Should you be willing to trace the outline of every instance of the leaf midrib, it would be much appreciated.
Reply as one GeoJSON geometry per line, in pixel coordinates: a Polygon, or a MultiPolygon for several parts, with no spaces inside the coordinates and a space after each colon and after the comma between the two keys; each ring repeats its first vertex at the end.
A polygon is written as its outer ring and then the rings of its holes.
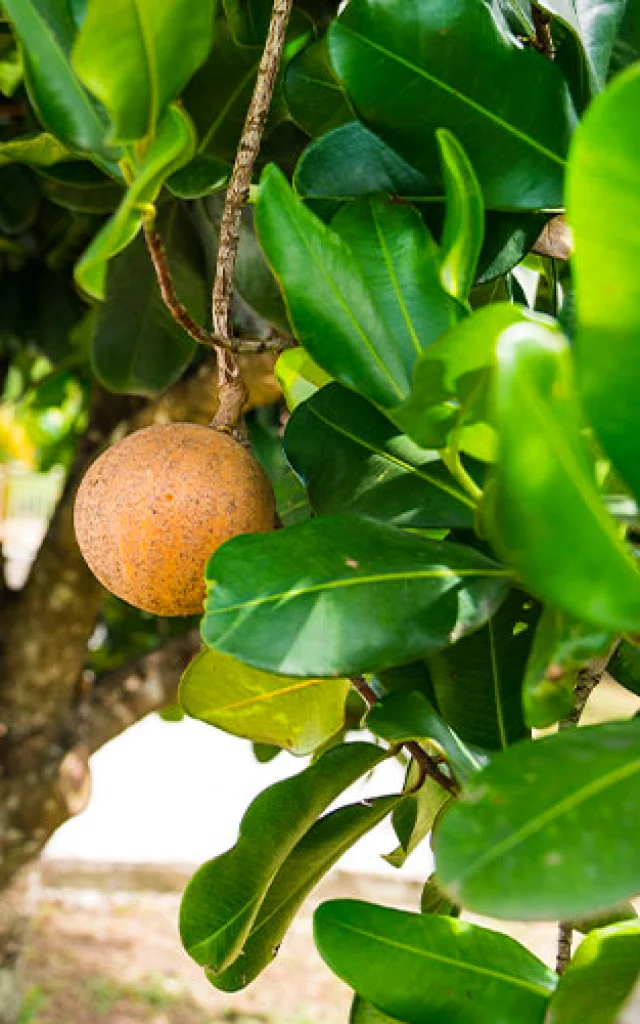
{"type": "Polygon", "coordinates": [[[258,598],[251,599],[236,605],[228,605],[221,608],[207,610],[207,617],[222,615],[283,600],[288,600],[327,590],[379,583],[395,583],[415,579],[459,579],[473,577],[495,577],[506,578],[508,574],[505,570],[480,569],[458,570],[443,569],[441,570],[425,570],[407,571],[347,579],[332,580],[312,586],[284,591],[258,598]]]}
{"type": "Polygon", "coordinates": [[[333,927],[373,940],[381,945],[407,953],[428,961],[433,961],[461,971],[478,974],[513,986],[517,988],[524,988],[548,999],[551,993],[552,989],[525,980],[525,979],[504,974],[499,971],[466,962],[437,953],[429,951],[392,939],[388,936],[369,932],[363,928],[354,926],[343,922],[336,922],[333,927]]]}
{"type": "Polygon", "coordinates": [[[385,57],[400,64],[467,106],[478,114],[493,122],[506,132],[540,153],[550,160],[564,168],[566,164],[566,160],[558,155],[531,136],[525,133],[473,99],[425,70],[408,59],[392,51],[369,37],[363,35],[342,21],[339,28],[380,53],[385,57]]]}
{"type": "Polygon", "coordinates": [[[407,472],[416,476],[471,508],[475,508],[474,502],[465,492],[457,491],[453,485],[447,486],[445,482],[432,477],[421,469],[395,456],[385,449],[378,448],[372,443],[352,433],[343,426],[325,418],[314,406],[312,401],[309,405],[309,410],[317,419],[349,440],[376,455],[396,465],[407,472]]]}
{"type": "Polygon", "coordinates": [[[571,811],[583,804],[588,800],[624,780],[640,773],[640,757],[635,761],[594,780],[577,791],[573,792],[553,806],[542,812],[503,839],[497,842],[480,857],[469,865],[467,869],[459,873],[454,882],[462,882],[488,864],[509,852],[536,833],[543,827],[560,817],[567,811],[571,811]]]}

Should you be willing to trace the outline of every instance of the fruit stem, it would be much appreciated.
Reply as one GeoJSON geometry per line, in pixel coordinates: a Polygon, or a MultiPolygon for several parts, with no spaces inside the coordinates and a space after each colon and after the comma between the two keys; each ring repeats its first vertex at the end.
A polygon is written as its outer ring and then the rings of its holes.
{"type": "MultiPolygon", "coordinates": [[[[234,288],[234,276],[242,211],[249,194],[255,162],[258,154],[278,72],[293,0],[274,0],[268,33],[251,101],[247,113],[226,196],[220,231],[212,304],[214,334],[224,343],[232,338],[232,304],[234,288]]],[[[218,378],[220,405],[213,423],[216,428],[233,429],[237,423],[247,396],[235,355],[226,348],[217,347],[218,359],[218,378]]]]}

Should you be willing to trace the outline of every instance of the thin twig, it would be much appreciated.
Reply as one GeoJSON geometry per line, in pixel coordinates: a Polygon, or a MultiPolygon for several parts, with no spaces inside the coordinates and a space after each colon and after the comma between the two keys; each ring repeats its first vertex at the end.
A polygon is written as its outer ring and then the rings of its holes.
{"type": "MultiPolygon", "coordinates": [[[[231,316],[235,270],[242,210],[248,196],[255,162],[258,154],[278,72],[293,0],[274,0],[270,24],[254,90],[247,114],[226,196],[220,231],[219,244],[212,300],[214,334],[224,342],[232,338],[232,321],[231,316]]],[[[221,403],[213,425],[224,428],[234,428],[246,397],[246,393],[237,362],[232,353],[226,349],[219,352],[219,387],[221,403]]]]}
{"type": "MultiPolygon", "coordinates": [[[[419,777],[412,791],[419,790],[427,777],[431,778],[435,781],[450,794],[454,796],[458,794],[458,788],[454,778],[443,773],[440,769],[437,761],[430,756],[417,742],[412,741],[401,744],[413,758],[419,770],[419,777]]],[[[369,708],[373,706],[380,701],[376,693],[362,676],[351,677],[352,684],[369,708]]]]}
{"type": "MultiPolygon", "coordinates": [[[[559,729],[563,730],[576,727],[580,720],[589,698],[601,680],[608,664],[617,646],[617,641],[613,648],[609,650],[605,656],[594,659],[579,672],[575,688],[575,704],[571,713],[559,723],[559,729]]],[[[556,970],[558,974],[563,974],[571,960],[573,927],[567,922],[559,922],[558,930],[556,970]]]]}
{"type": "Polygon", "coordinates": [[[197,342],[212,348],[223,348],[236,353],[260,354],[271,351],[281,351],[296,344],[293,340],[280,338],[274,339],[231,339],[223,340],[197,323],[177,295],[170,268],[164,243],[154,224],[154,214],[149,214],[145,219],[143,230],[148,251],[153,264],[163,302],[174,320],[197,342]]]}
{"type": "Polygon", "coordinates": [[[556,51],[553,40],[551,29],[551,17],[548,13],[541,11],[538,7],[534,6],[532,10],[533,23],[535,28],[536,36],[532,44],[538,51],[550,60],[554,60],[556,55],[556,51]]]}

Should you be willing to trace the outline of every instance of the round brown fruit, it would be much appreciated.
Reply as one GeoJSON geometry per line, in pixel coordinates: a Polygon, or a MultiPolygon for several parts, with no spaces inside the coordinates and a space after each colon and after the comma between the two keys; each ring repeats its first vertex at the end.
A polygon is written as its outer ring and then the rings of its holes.
{"type": "Polygon", "coordinates": [[[230,436],[208,427],[189,423],[173,423],[142,428],[108,449],[91,465],[78,490],[73,514],[78,544],[91,571],[106,588],[134,606],[161,616],[184,616],[201,612],[205,594],[204,569],[209,556],[227,539],[243,533],[268,531],[274,528],[274,498],[270,483],[252,455],[230,436]]]}

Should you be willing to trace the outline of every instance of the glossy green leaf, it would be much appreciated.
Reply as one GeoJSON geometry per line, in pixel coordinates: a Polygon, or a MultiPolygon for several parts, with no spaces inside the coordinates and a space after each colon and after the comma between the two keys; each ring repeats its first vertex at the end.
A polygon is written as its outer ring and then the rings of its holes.
{"type": "Polygon", "coordinates": [[[238,249],[235,268],[235,285],[238,292],[259,316],[266,320],[287,336],[292,333],[283,301],[277,283],[268,266],[255,234],[253,210],[244,208],[242,215],[238,249]]]}
{"type": "MultiPolygon", "coordinates": [[[[391,818],[392,824],[399,844],[395,850],[382,857],[391,866],[398,868],[402,867],[407,859],[428,836],[441,809],[450,797],[444,789],[435,780],[427,778],[416,792],[410,793],[394,807],[391,818]]],[[[407,774],[406,787],[410,788],[417,783],[417,768],[412,764],[407,774]]]]}
{"type": "Polygon", "coordinates": [[[269,478],[275,495],[277,515],[281,523],[286,527],[309,518],[311,512],[305,489],[285,458],[282,447],[281,429],[278,406],[257,409],[252,416],[247,419],[247,427],[253,453],[269,478]]]}
{"type": "Polygon", "coordinates": [[[330,384],[299,405],[288,423],[284,439],[285,452],[289,461],[306,485],[314,511],[323,514],[343,512],[359,513],[400,526],[418,528],[472,526],[474,505],[434,452],[421,449],[364,399],[335,384],[330,384]]]}
{"type": "Polygon", "coordinates": [[[3,0],[3,6],[16,34],[22,43],[25,79],[30,98],[39,119],[47,129],[64,143],[85,150],[107,155],[104,139],[106,127],[95,106],[71,67],[71,50],[76,34],[76,27],[71,17],[66,0],[3,0]]]}
{"type": "Polygon", "coordinates": [[[453,134],[441,128],[435,133],[440,151],[446,190],[446,215],[441,241],[441,278],[447,292],[462,301],[466,301],[476,276],[478,261],[481,253],[484,233],[484,207],[481,189],[472,166],[464,150],[453,134]]]}
{"type": "Polygon", "coordinates": [[[500,447],[495,477],[486,490],[484,528],[496,551],[510,563],[528,587],[542,599],[604,630],[636,632],[640,625],[640,574],[631,554],[622,541],[599,496],[581,433],[580,411],[574,392],[570,347],[562,336],[531,323],[509,327],[498,340],[495,411],[500,447]]]}
{"type": "Polygon", "coordinates": [[[460,909],[458,905],[454,903],[442,889],[434,872],[426,881],[421,894],[420,907],[421,914],[434,914],[444,916],[458,917],[460,913],[460,909]]]}
{"type": "MultiPolygon", "coordinates": [[[[91,352],[92,366],[97,379],[111,391],[152,396],[161,393],[179,378],[193,357],[195,342],[173,319],[162,301],[155,273],[143,238],[139,235],[110,265],[107,279],[106,300],[99,310],[91,352]]],[[[157,225],[165,245],[174,283],[180,297],[197,321],[204,322],[209,299],[203,255],[186,209],[176,202],[163,206],[157,225]]]]}
{"type": "Polygon", "coordinates": [[[320,136],[334,128],[353,120],[354,115],[343,88],[333,72],[328,57],[326,35],[305,49],[289,64],[285,81],[285,97],[289,112],[296,123],[312,137],[320,136]]]}
{"type": "Polygon", "coordinates": [[[75,271],[76,281],[82,289],[95,298],[103,299],[105,295],[107,262],[125,248],[133,239],[140,229],[145,206],[155,201],[166,178],[190,159],[195,143],[192,124],[179,106],[173,106],[167,112],[159,125],[156,137],[137,167],[134,179],[130,186],[120,207],[95,238],[78,263],[75,271]]]}
{"type": "Polygon", "coordinates": [[[538,6],[547,11],[560,20],[573,34],[582,52],[592,92],[598,91],[604,87],[615,40],[627,5],[627,0],[567,0],[539,0],[538,6]]]}
{"type": "Polygon", "coordinates": [[[640,773],[640,722],[634,720],[567,730],[540,740],[519,743],[499,754],[468,786],[454,806],[442,817],[434,834],[437,876],[451,896],[471,910],[496,917],[516,920],[568,918],[603,909],[640,892],[640,837],[637,830],[638,780],[640,773]]]}
{"type": "Polygon", "coordinates": [[[445,720],[463,741],[490,750],[499,750],[531,734],[523,718],[521,694],[523,675],[533,640],[534,629],[538,614],[537,604],[521,592],[514,589],[495,614],[483,628],[429,658],[427,662],[432,679],[438,710],[445,720]]]}
{"type": "Polygon", "coordinates": [[[370,197],[343,206],[330,224],[349,247],[352,258],[360,268],[380,313],[395,339],[396,347],[409,376],[418,355],[466,315],[466,310],[449,295],[440,279],[442,254],[416,209],[406,204],[397,204],[383,197],[370,197]]]}
{"type": "Polygon", "coordinates": [[[7,142],[0,143],[0,166],[7,164],[16,163],[42,167],[47,167],[65,160],[74,159],[73,155],[69,149],[49,133],[42,133],[32,136],[20,136],[7,142]]]}
{"type": "Polygon", "coordinates": [[[73,48],[73,66],[80,79],[108,112],[113,126],[112,140],[121,144],[151,137],[169,104],[178,97],[189,79],[206,58],[211,45],[214,19],[214,0],[200,0],[195,4],[188,0],[90,0],[86,16],[73,48]]]}
{"type": "Polygon", "coordinates": [[[393,807],[400,806],[404,798],[397,796],[386,796],[345,806],[321,818],[298,843],[276,875],[261,906],[250,933],[237,960],[219,975],[207,970],[207,976],[215,987],[227,991],[235,991],[244,987],[273,962],[274,956],[291,922],[307,895],[346,851],[387,816],[393,807]]]}
{"type": "Polygon", "coordinates": [[[409,389],[411,368],[421,349],[458,317],[457,306],[437,282],[436,247],[414,211],[408,208],[394,208],[381,198],[361,201],[345,213],[337,231],[322,224],[293,193],[281,173],[273,165],[264,172],[256,212],[256,225],[261,245],[283,291],[290,320],[299,339],[315,361],[332,376],[382,405],[397,405],[409,389]],[[349,243],[341,236],[349,230],[349,243]]]}
{"type": "Polygon", "coordinates": [[[548,1001],[557,981],[555,974],[516,941],[499,933],[445,916],[414,914],[351,900],[334,900],[321,905],[314,916],[314,936],[320,953],[331,969],[362,997],[393,1017],[411,1024],[513,1024],[541,1024],[548,1001]]]}
{"type": "Polygon", "coordinates": [[[27,230],[37,217],[41,198],[34,176],[27,170],[22,169],[17,165],[8,165],[0,168],[0,231],[13,235],[18,235],[27,230]]]}
{"type": "Polygon", "coordinates": [[[591,932],[578,947],[550,1002],[546,1024],[615,1024],[618,1012],[622,1007],[640,976],[640,924],[628,922],[591,932]]]}
{"type": "Polygon", "coordinates": [[[385,752],[369,744],[355,743],[335,747],[323,755],[318,761],[295,776],[271,786],[256,797],[243,817],[236,845],[228,851],[203,865],[191,879],[183,896],[180,917],[181,938],[188,953],[214,974],[220,974],[239,956],[257,921],[258,915],[287,860],[314,827],[318,818],[342,792],[384,758],[385,752]]]}
{"type": "Polygon", "coordinates": [[[397,1024],[394,1020],[387,1015],[356,995],[352,1003],[349,1018],[349,1024],[397,1024]]]}
{"type": "Polygon", "coordinates": [[[166,184],[167,188],[177,197],[185,199],[196,199],[220,191],[227,186],[231,173],[231,165],[217,158],[204,155],[198,155],[183,168],[171,175],[166,184]]]}
{"type": "Polygon", "coordinates": [[[101,215],[113,213],[122,201],[124,194],[123,185],[106,176],[91,163],[80,161],[72,162],[68,160],[51,166],[36,168],[44,195],[52,202],[57,205],[75,212],[101,215]]]}
{"type": "Polygon", "coordinates": [[[614,679],[627,689],[640,696],[640,648],[624,640],[620,644],[607,667],[607,671],[612,675],[614,679]]]}
{"type": "Polygon", "coordinates": [[[639,497],[640,493],[640,418],[637,397],[637,355],[640,344],[640,280],[637,269],[640,258],[640,185],[636,177],[640,154],[640,122],[636,115],[640,102],[640,65],[636,65],[620,76],[591,107],[572,148],[567,198],[568,216],[575,240],[574,272],[577,321],[576,360],[578,376],[587,412],[613,464],[639,497]]]}
{"type": "Polygon", "coordinates": [[[203,651],[190,665],[182,678],[179,697],[182,707],[191,716],[232,734],[242,736],[256,742],[279,746],[297,755],[309,754],[344,727],[346,698],[350,684],[345,680],[317,680],[293,681],[289,678],[262,672],[216,651],[203,651]]]}
{"type": "Polygon", "coordinates": [[[223,7],[230,30],[235,40],[242,46],[260,46],[264,44],[269,25],[272,7],[271,0],[222,0],[223,7]]]}
{"type": "Polygon", "coordinates": [[[531,209],[561,205],[564,163],[574,119],[568,88],[559,70],[531,48],[522,48],[509,32],[499,12],[473,0],[439,0],[425,4],[408,4],[403,0],[352,0],[329,33],[331,59],[361,119],[410,163],[431,176],[437,163],[436,129],[446,126],[463,146],[480,181],[487,207],[531,209]]]}
{"type": "Polygon", "coordinates": [[[275,373],[283,392],[288,409],[292,411],[302,402],[316,393],[319,389],[332,380],[311,358],[301,346],[283,351],[275,364],[275,373]]]}
{"type": "Polygon", "coordinates": [[[551,606],[547,606],[542,612],[528,660],[523,682],[522,696],[525,719],[529,726],[540,729],[546,728],[569,715],[575,704],[574,691],[579,669],[591,659],[604,655],[611,646],[614,638],[609,633],[595,629],[551,606]]]}
{"type": "Polygon", "coordinates": [[[477,310],[437,341],[421,355],[415,368],[410,397],[392,411],[393,419],[419,444],[426,448],[442,448],[449,444],[451,436],[455,431],[457,445],[463,447],[471,428],[492,418],[488,407],[489,391],[498,338],[507,327],[535,316],[522,307],[506,303],[495,303],[477,310]]]}
{"type": "Polygon", "coordinates": [[[265,670],[299,677],[345,676],[401,664],[436,650],[484,623],[504,596],[508,581],[502,568],[482,555],[459,545],[428,540],[362,516],[346,515],[315,519],[272,534],[239,536],[222,546],[209,562],[206,573],[208,594],[202,632],[206,644],[265,670]],[[327,630],[331,628],[331,643],[327,644],[327,630]]]}
{"type": "Polygon", "coordinates": [[[451,768],[462,784],[466,782],[486,765],[486,757],[469,748],[438,713],[425,695],[416,691],[389,693],[368,712],[366,723],[371,732],[392,744],[409,742],[414,740],[429,741],[437,746],[446,757],[451,768]]]}

